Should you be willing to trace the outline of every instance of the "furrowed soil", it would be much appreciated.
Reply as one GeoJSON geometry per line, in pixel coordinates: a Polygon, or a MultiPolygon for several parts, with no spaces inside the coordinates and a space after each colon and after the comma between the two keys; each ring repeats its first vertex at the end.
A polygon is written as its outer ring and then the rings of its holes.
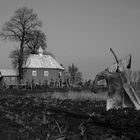
{"type": "Polygon", "coordinates": [[[133,109],[126,109],[114,110],[106,111],[106,105],[105,101],[92,101],[88,100],[80,101],[73,101],[69,99],[62,100],[50,98],[44,98],[37,96],[13,96],[9,97],[5,97],[0,99],[0,140],[67,140],[125,140],[129,140],[140,139],[140,112],[133,109]]]}

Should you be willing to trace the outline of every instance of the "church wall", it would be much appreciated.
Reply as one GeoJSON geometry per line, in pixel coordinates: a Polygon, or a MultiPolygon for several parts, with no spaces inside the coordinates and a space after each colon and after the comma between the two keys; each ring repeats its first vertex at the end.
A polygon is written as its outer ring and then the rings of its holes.
{"type": "Polygon", "coordinates": [[[56,80],[56,78],[58,82],[61,78],[62,80],[64,76],[64,72],[63,70],[53,69],[41,68],[43,69],[39,68],[29,68],[24,70],[23,82],[26,84],[27,82],[31,84],[32,84],[32,83],[36,85],[36,84],[38,85],[42,85],[46,83],[46,79],[47,81],[47,82],[49,85],[52,80],[55,82],[56,80]]]}

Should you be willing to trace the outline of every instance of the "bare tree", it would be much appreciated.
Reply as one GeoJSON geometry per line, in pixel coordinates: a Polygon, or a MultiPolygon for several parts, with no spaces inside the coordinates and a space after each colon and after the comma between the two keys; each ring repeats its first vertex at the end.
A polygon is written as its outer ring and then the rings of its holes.
{"type": "Polygon", "coordinates": [[[39,47],[43,47],[41,48],[45,50],[47,48],[46,37],[46,36],[42,31],[38,30],[35,30],[31,32],[28,34],[28,37],[26,41],[26,45],[27,49],[29,49],[32,54],[36,54],[39,47]]]}
{"type": "Polygon", "coordinates": [[[19,73],[19,83],[23,77],[23,71],[22,67],[23,63],[23,55],[24,49],[26,45],[26,44],[29,40],[29,35],[33,33],[34,31],[39,29],[42,25],[42,23],[39,19],[36,13],[33,13],[33,9],[28,9],[27,7],[23,7],[16,10],[14,15],[9,21],[4,24],[0,33],[0,37],[5,40],[9,40],[14,42],[18,42],[20,47],[19,50],[19,65],[18,69],[19,73]]]}
{"type": "Polygon", "coordinates": [[[80,81],[81,78],[82,80],[82,74],[83,73],[79,72],[77,65],[76,67],[72,62],[72,65],[70,66],[68,66],[68,72],[69,72],[72,83],[73,86],[76,82],[80,81]]]}
{"type": "MultiPolygon", "coordinates": [[[[9,58],[13,59],[11,61],[11,62],[14,69],[18,69],[20,62],[20,50],[17,48],[11,52],[9,56],[9,58]]],[[[28,57],[30,53],[30,51],[25,49],[23,53],[23,64],[25,64],[28,57]]]]}

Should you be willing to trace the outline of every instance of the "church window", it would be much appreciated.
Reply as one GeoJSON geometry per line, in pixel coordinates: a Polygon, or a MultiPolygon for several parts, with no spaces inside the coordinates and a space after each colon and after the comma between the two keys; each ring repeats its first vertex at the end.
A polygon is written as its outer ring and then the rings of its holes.
{"type": "Polygon", "coordinates": [[[49,76],[49,72],[48,71],[44,71],[44,76],[49,76]]]}
{"type": "Polygon", "coordinates": [[[32,71],[32,76],[37,76],[37,71],[32,71]]]}

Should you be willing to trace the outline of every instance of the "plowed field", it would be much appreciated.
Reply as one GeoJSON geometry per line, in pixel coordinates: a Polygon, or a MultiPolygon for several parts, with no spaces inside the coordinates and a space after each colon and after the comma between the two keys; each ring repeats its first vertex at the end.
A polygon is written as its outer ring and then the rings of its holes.
{"type": "Polygon", "coordinates": [[[90,140],[94,139],[98,140],[129,140],[140,139],[140,112],[132,109],[126,109],[114,110],[106,111],[105,106],[106,105],[105,101],[95,101],[87,100],[81,101],[75,100],[75,101],[68,99],[63,100],[50,98],[44,98],[37,96],[38,97],[32,96],[25,96],[21,97],[21,96],[16,97],[12,96],[10,97],[0,98],[0,140],[65,140],[63,139],[72,140],[90,140]]]}

